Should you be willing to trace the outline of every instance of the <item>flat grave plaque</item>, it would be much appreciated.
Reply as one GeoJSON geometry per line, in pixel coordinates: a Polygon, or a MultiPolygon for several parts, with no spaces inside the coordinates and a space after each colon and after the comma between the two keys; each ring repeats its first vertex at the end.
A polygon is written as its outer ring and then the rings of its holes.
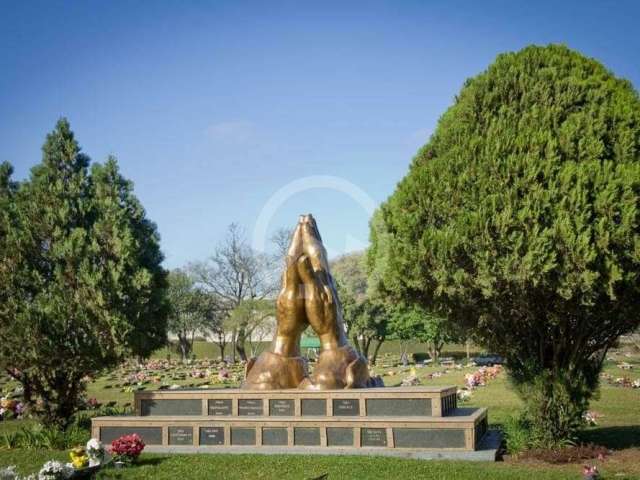
{"type": "Polygon", "coordinates": [[[335,427],[327,427],[327,446],[353,446],[354,440],[354,432],[353,428],[335,427]]]}
{"type": "Polygon", "coordinates": [[[256,428],[231,427],[231,445],[256,445],[256,428]]]}
{"type": "Polygon", "coordinates": [[[359,416],[359,399],[333,399],[333,416],[359,416]]]}
{"type": "Polygon", "coordinates": [[[366,400],[366,416],[431,416],[432,412],[431,404],[431,400],[426,398],[407,399],[399,398],[370,398],[366,400]]]}
{"type": "Polygon", "coordinates": [[[263,405],[263,399],[238,399],[238,416],[261,416],[264,414],[263,405]]]}
{"type": "Polygon", "coordinates": [[[294,408],[294,399],[269,399],[269,416],[294,416],[295,411],[294,408]]]}
{"type": "Polygon", "coordinates": [[[224,427],[200,427],[200,445],[224,445],[224,427]]]}
{"type": "Polygon", "coordinates": [[[100,437],[100,441],[105,444],[109,444],[114,440],[124,435],[129,435],[135,433],[139,435],[147,445],[162,445],[162,427],[117,427],[101,426],[99,435],[100,437]]]}
{"type": "Polygon", "coordinates": [[[387,442],[386,429],[382,428],[361,428],[361,446],[365,447],[387,447],[387,442]]]}
{"type": "Polygon", "coordinates": [[[277,427],[269,428],[265,426],[262,430],[262,444],[270,446],[280,446],[288,444],[288,433],[287,428],[277,427]]]}
{"type": "Polygon", "coordinates": [[[395,447],[400,448],[465,448],[465,431],[462,429],[431,429],[409,428],[393,428],[394,442],[395,447]]]}
{"type": "Polygon", "coordinates": [[[210,416],[230,416],[232,413],[232,399],[210,399],[208,402],[208,412],[210,416]]]}
{"type": "Polygon", "coordinates": [[[193,427],[169,427],[168,431],[169,433],[169,445],[193,445],[193,427]]]}
{"type": "Polygon", "coordinates": [[[294,445],[311,446],[320,446],[320,429],[316,427],[294,427],[294,445]]]}
{"type": "Polygon", "coordinates": [[[326,406],[327,404],[325,399],[301,399],[301,416],[326,416],[326,406]]]}
{"type": "Polygon", "coordinates": [[[140,402],[141,416],[177,416],[202,415],[202,399],[142,399],[140,402]]]}

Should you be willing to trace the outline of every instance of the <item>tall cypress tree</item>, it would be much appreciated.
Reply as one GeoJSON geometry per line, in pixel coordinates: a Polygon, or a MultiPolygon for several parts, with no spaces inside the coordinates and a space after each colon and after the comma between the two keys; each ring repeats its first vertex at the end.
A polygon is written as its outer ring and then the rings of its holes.
{"type": "Polygon", "coordinates": [[[21,183],[12,197],[10,215],[5,215],[5,249],[0,254],[3,276],[2,295],[8,302],[0,312],[0,365],[24,386],[25,402],[48,424],[66,425],[77,408],[84,388],[84,378],[116,363],[129,354],[147,354],[162,343],[166,330],[165,279],[155,226],[146,219],[144,210],[132,193],[132,185],[119,175],[115,161],[111,158],[104,166],[95,165],[89,174],[89,158],[81,152],[67,121],[62,118],[45,140],[42,163],[33,168],[29,179],[21,183]]]}

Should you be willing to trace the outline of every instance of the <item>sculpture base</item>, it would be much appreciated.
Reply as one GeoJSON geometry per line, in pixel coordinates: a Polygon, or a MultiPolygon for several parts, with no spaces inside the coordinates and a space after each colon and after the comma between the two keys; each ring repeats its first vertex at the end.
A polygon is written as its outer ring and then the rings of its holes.
{"type": "Polygon", "coordinates": [[[487,430],[487,409],[465,409],[456,407],[456,388],[398,387],[388,388],[317,391],[286,390],[270,391],[227,389],[210,390],[194,389],[135,392],[136,416],[118,417],[97,417],[92,420],[92,435],[106,444],[124,434],[138,433],[148,445],[160,448],[178,447],[217,452],[238,447],[251,447],[254,452],[266,447],[288,447],[320,449],[335,449],[385,451],[476,451],[487,430]]]}

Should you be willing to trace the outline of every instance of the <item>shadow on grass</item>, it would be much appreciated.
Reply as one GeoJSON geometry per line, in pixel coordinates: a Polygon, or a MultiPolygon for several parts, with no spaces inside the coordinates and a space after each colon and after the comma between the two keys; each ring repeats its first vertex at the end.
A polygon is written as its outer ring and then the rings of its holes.
{"type": "Polygon", "coordinates": [[[592,443],[616,450],[629,448],[640,447],[640,425],[634,426],[622,426],[598,427],[581,432],[580,437],[580,441],[587,443],[592,443]]]}

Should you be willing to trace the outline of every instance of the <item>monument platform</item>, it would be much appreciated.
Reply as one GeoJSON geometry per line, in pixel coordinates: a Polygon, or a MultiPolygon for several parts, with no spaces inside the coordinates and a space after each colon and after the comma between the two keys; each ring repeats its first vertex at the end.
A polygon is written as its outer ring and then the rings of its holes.
{"type": "Polygon", "coordinates": [[[480,450],[487,430],[487,411],[483,408],[456,408],[456,387],[431,388],[427,387],[391,387],[383,388],[314,391],[296,390],[257,391],[233,389],[187,389],[135,392],[135,416],[95,417],[92,422],[92,435],[106,444],[124,434],[139,433],[151,451],[230,453],[264,453],[387,454],[420,458],[445,458],[437,452],[474,452],[480,450]]]}

